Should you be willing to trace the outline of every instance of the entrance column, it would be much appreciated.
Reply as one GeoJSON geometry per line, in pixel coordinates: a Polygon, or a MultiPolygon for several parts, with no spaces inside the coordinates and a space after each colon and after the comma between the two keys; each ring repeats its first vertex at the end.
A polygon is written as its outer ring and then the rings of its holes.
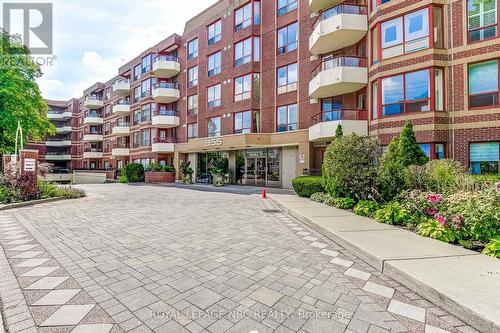
{"type": "MultiPolygon", "coordinates": [[[[180,166],[180,162],[181,156],[180,152],[176,151],[174,151],[174,154],[173,165],[175,169],[176,174],[175,178],[176,180],[180,180],[181,179],[180,166]]],[[[182,154],[182,158],[184,158],[184,154],[182,154]]]]}
{"type": "Polygon", "coordinates": [[[229,155],[228,162],[229,182],[231,184],[235,184],[236,182],[236,151],[229,151],[228,154],[229,155]]]}
{"type": "Polygon", "coordinates": [[[309,141],[305,141],[303,142],[299,142],[298,147],[298,153],[296,167],[296,175],[299,176],[303,174],[303,170],[305,169],[309,169],[310,167],[311,150],[309,141]]]}

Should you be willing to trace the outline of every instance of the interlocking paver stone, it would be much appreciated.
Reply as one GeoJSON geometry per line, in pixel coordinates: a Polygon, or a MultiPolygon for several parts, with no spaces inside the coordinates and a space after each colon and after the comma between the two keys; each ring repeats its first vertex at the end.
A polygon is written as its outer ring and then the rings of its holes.
{"type": "Polygon", "coordinates": [[[26,289],[31,290],[36,290],[53,289],[55,288],[67,280],[68,280],[68,277],[44,277],[39,280],[28,286],[26,289]]]}
{"type": "Polygon", "coordinates": [[[39,326],[54,326],[75,325],[79,323],[92,309],[96,305],[63,305],[54,313],[43,322],[39,326]]]}
{"type": "Polygon", "coordinates": [[[40,265],[50,260],[50,258],[41,258],[39,259],[29,259],[24,261],[20,263],[15,265],[15,266],[22,267],[35,267],[40,265]]]}
{"type": "Polygon", "coordinates": [[[81,289],[60,289],[58,290],[53,290],[34,303],[32,305],[64,305],[81,291],[81,289]]]}
{"type": "Polygon", "coordinates": [[[368,281],[363,288],[363,290],[377,294],[391,299],[394,294],[395,290],[392,288],[378,284],[368,281]]]}
{"type": "Polygon", "coordinates": [[[409,304],[405,303],[395,300],[391,300],[390,305],[389,303],[388,311],[400,315],[416,320],[421,322],[425,322],[425,309],[409,304]]]}
{"type": "Polygon", "coordinates": [[[224,297],[219,294],[214,292],[209,289],[205,288],[203,288],[203,289],[192,295],[186,298],[186,300],[199,308],[203,310],[217,302],[223,298],[224,297]]]}
{"type": "Polygon", "coordinates": [[[271,307],[272,306],[280,300],[283,296],[284,295],[280,293],[265,287],[261,287],[251,294],[248,296],[250,297],[256,301],[257,301],[263,304],[271,307]]]}
{"type": "Polygon", "coordinates": [[[109,333],[113,327],[113,325],[111,324],[81,324],[83,325],[78,325],[70,332],[73,333],[109,333]]]}
{"type": "Polygon", "coordinates": [[[21,275],[21,276],[28,277],[32,277],[45,276],[57,270],[60,267],[56,266],[58,267],[37,267],[22,274],[21,275]]]}

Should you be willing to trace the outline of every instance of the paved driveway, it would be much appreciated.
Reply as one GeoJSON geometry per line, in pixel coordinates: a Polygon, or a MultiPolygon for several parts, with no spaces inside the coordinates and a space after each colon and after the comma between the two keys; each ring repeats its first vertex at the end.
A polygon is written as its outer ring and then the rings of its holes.
{"type": "Polygon", "coordinates": [[[0,267],[5,272],[0,286],[6,320],[11,332],[27,330],[46,332],[232,332],[236,333],[297,332],[311,333],[360,332],[402,332],[441,333],[445,332],[466,333],[475,331],[435,305],[385,276],[344,249],[278,210],[269,200],[262,200],[259,196],[158,187],[115,184],[87,185],[88,198],[46,204],[0,214],[0,242],[5,252],[0,254],[0,267]]]}

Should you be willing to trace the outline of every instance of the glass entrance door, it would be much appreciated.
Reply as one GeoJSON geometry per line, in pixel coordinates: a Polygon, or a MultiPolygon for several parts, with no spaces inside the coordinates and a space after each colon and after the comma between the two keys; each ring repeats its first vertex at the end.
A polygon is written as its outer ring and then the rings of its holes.
{"type": "Polygon", "coordinates": [[[256,182],[256,186],[266,186],[266,158],[256,158],[256,163],[255,161],[256,169],[256,176],[255,178],[256,182]]]}

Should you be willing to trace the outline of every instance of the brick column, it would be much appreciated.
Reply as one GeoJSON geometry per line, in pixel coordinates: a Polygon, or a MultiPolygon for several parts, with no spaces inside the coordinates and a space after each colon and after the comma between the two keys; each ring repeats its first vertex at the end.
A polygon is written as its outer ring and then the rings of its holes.
{"type": "Polygon", "coordinates": [[[19,152],[20,159],[21,173],[28,172],[34,172],[36,176],[37,174],[38,158],[38,154],[39,154],[38,150],[24,149],[19,152]],[[27,168],[30,170],[25,170],[25,168],[27,168]]]}
{"type": "Polygon", "coordinates": [[[6,172],[5,171],[7,164],[11,162],[13,157],[12,155],[4,154],[6,155],[2,155],[2,172],[6,172]]]}

